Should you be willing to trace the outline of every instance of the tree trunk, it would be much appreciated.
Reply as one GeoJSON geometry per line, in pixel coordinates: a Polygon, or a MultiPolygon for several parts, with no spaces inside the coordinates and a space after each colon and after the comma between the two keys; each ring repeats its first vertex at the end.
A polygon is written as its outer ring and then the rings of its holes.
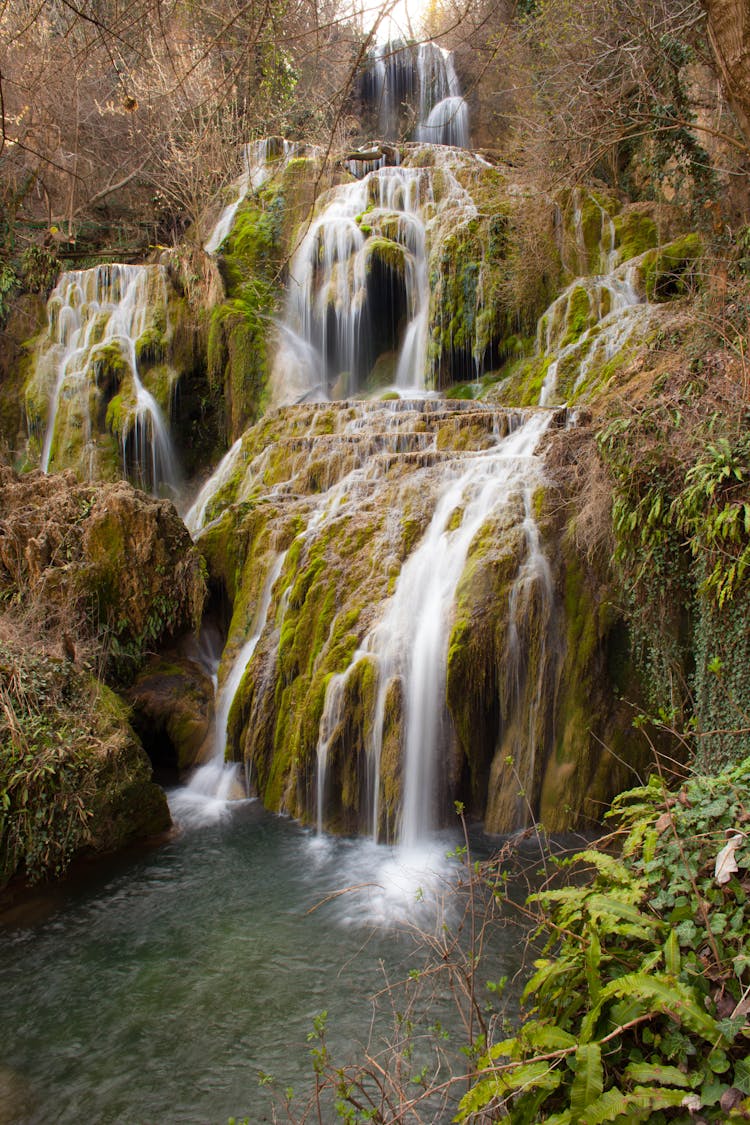
{"type": "Polygon", "coordinates": [[[747,0],[701,0],[708,15],[708,32],[710,44],[718,66],[726,96],[734,111],[745,140],[750,142],[750,5],[747,0]]]}

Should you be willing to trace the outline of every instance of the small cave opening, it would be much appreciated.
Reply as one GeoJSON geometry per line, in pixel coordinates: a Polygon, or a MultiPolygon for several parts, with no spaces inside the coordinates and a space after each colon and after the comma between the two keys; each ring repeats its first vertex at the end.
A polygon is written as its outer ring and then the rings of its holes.
{"type": "Polygon", "coordinates": [[[181,782],[177,750],[166,729],[165,723],[139,712],[137,708],[133,711],[132,724],[151,763],[155,780],[164,788],[174,787],[181,782]]]}

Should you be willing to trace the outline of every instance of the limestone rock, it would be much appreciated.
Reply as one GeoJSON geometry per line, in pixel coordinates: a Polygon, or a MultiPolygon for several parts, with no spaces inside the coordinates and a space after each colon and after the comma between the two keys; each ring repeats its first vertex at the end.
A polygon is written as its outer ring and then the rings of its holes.
{"type": "Polygon", "coordinates": [[[153,763],[157,765],[176,766],[181,772],[197,764],[207,748],[214,710],[214,689],[210,678],[198,663],[177,655],[153,659],[140,674],[127,695],[134,707],[133,722],[153,763]]]}

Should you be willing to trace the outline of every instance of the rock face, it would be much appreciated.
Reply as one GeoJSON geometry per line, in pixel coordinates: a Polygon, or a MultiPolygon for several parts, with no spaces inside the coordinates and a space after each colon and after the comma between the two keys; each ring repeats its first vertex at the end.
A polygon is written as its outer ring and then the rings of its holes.
{"type": "Polygon", "coordinates": [[[46,476],[38,472],[21,477],[4,468],[0,472],[3,518],[0,527],[0,585],[11,600],[29,599],[38,615],[41,631],[49,635],[71,634],[71,642],[106,641],[109,663],[117,664],[123,675],[136,666],[147,648],[199,621],[205,591],[200,560],[171,502],[154,500],[124,482],[106,486],[80,485],[72,473],[46,476]]]}
{"type": "MultiPolygon", "coordinates": [[[[0,618],[0,692],[3,704],[0,721],[0,791],[3,795],[0,852],[0,881],[19,873],[30,879],[60,874],[77,854],[109,850],[168,828],[170,819],[163,791],[153,783],[150,762],[129,723],[129,709],[102,680],[105,676],[118,682],[131,678],[149,649],[194,626],[200,618],[204,594],[203,565],[170,501],[156,501],[125,483],[97,487],[79,484],[72,472],[47,476],[37,472],[21,477],[4,468],[0,472],[0,585],[4,608],[0,618]]],[[[183,742],[191,745],[186,723],[183,742]]]]}
{"type": "Polygon", "coordinates": [[[727,97],[736,115],[746,141],[750,144],[750,12],[744,0],[701,0],[707,12],[709,40],[717,63],[727,97]]]}
{"type": "Polygon", "coordinates": [[[550,828],[586,823],[622,782],[618,767],[595,750],[595,737],[609,737],[614,715],[600,684],[616,621],[599,615],[585,576],[561,547],[562,529],[553,517],[558,497],[545,481],[532,437],[565,417],[543,412],[522,415],[461,402],[413,401],[302,406],[273,413],[245,434],[231,475],[217,478],[218,490],[205,507],[206,530],[197,538],[212,579],[234,608],[219,683],[229,680],[237,655],[251,632],[268,574],[278,569],[265,625],[228,714],[229,756],[245,759],[254,788],[268,806],[337,831],[372,832],[381,839],[402,835],[414,754],[428,747],[430,759],[417,765],[418,788],[426,790],[426,823],[442,823],[452,799],[461,799],[495,831],[508,831],[542,814],[550,828]],[[448,585],[432,593],[433,578],[448,585]]]}
{"type": "Polygon", "coordinates": [[[128,698],[133,706],[133,724],[154,765],[184,772],[199,763],[208,748],[214,714],[214,689],[212,681],[200,664],[177,654],[151,659],[128,692],[128,698]]]}

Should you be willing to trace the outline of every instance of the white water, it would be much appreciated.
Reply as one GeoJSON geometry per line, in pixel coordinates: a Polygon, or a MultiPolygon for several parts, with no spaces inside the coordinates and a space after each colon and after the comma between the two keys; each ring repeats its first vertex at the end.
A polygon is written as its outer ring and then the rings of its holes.
{"type": "Polygon", "coordinates": [[[424,362],[429,294],[426,273],[425,228],[419,211],[429,194],[429,180],[420,169],[388,167],[371,172],[361,180],[334,188],[320,199],[316,215],[291,263],[284,322],[280,330],[273,375],[277,405],[311,398],[343,397],[362,391],[370,356],[371,339],[381,326],[371,323],[370,254],[381,229],[386,226],[397,253],[404,255],[403,285],[407,319],[396,375],[397,386],[416,391],[424,387],[424,362]]]}
{"type": "MultiPolygon", "coordinates": [[[[156,492],[162,484],[176,492],[179,485],[179,471],[167,425],[159,405],[141,381],[136,356],[136,342],[148,327],[155,303],[155,289],[166,316],[166,279],[160,266],[114,265],[63,273],[48,303],[49,324],[47,342],[38,364],[42,378],[52,369],[54,380],[40,462],[41,469],[48,473],[62,399],[77,399],[85,427],[87,442],[91,447],[90,388],[97,385],[96,361],[105,348],[117,347],[130,375],[132,400],[123,406],[126,417],[121,438],[124,471],[131,467],[138,483],[156,492]]],[[[121,383],[118,392],[128,391],[121,383]]],[[[93,462],[94,448],[88,451],[93,462]]]]}
{"type": "MultiPolygon", "coordinates": [[[[392,675],[404,675],[405,736],[403,797],[399,839],[410,847],[427,838],[437,825],[436,810],[440,751],[444,749],[448,718],[445,700],[447,645],[457,584],[465,565],[471,542],[487,519],[510,502],[517,490],[540,470],[533,460],[538,439],[548,424],[548,419],[536,414],[487,454],[475,456],[443,493],[423,539],[402,568],[391,604],[367,645],[379,664],[379,696],[385,692],[392,675]],[[451,520],[461,510],[460,526],[453,528],[451,520]]],[[[382,744],[382,726],[378,736],[382,744]]]]}
{"type": "Polygon", "coordinates": [[[231,477],[239,460],[242,447],[242,438],[238,438],[226,453],[213,473],[201,488],[184,517],[184,523],[194,539],[203,528],[206,514],[209,505],[220,490],[231,477]]]}
{"type": "Polygon", "coordinates": [[[184,825],[194,826],[209,823],[224,817],[229,810],[229,803],[246,796],[240,777],[241,763],[226,761],[227,729],[230,712],[239,688],[266,624],[272,599],[273,588],[282,570],[286,552],[282,552],[275,557],[268,570],[251,627],[251,634],[234,657],[229,671],[217,694],[215,708],[213,750],[210,760],[196,770],[185,787],[173,791],[170,795],[170,809],[176,821],[184,825]]]}
{"type": "Polygon", "coordinates": [[[237,211],[250,190],[257,191],[274,174],[281,170],[300,147],[292,142],[271,137],[248,143],[242,148],[243,173],[233,186],[233,199],[223,209],[216,224],[204,245],[204,250],[210,254],[215,254],[232,229],[237,211]]]}
{"type": "Polygon", "coordinates": [[[469,129],[468,106],[461,96],[451,96],[443,99],[432,109],[423,124],[418,127],[416,139],[423,142],[463,148],[468,147],[469,139],[469,129]]]}
{"type": "Polygon", "coordinates": [[[601,276],[576,278],[552,303],[540,319],[537,342],[538,354],[554,356],[548,368],[538,401],[542,407],[550,405],[557,399],[559,365],[569,359],[578,364],[579,370],[571,392],[577,391],[583,384],[595,361],[606,361],[620,351],[637,327],[641,326],[648,312],[634,285],[635,270],[632,263],[616,266],[617,251],[609,249],[606,253],[608,263],[614,263],[611,272],[601,276]],[[582,290],[586,292],[589,305],[589,324],[573,342],[564,345],[565,334],[568,329],[571,302],[582,290]]]}
{"type": "Polygon", "coordinates": [[[348,668],[329,681],[319,733],[317,767],[317,819],[319,831],[323,827],[329,742],[341,720],[346,683],[357,662],[364,658],[375,659],[377,670],[377,693],[367,754],[369,774],[367,789],[371,803],[370,824],[374,840],[381,834],[379,795],[387,696],[396,681],[400,681],[403,702],[402,735],[402,803],[397,838],[406,849],[422,849],[439,823],[438,809],[444,794],[441,766],[449,749],[452,730],[445,699],[447,650],[457,585],[466,564],[470,546],[483,524],[510,506],[524,505],[524,526],[528,556],[518,582],[543,564],[538,532],[531,516],[530,496],[542,479],[541,463],[534,453],[540,437],[550,422],[549,414],[535,413],[486,452],[470,454],[445,465],[443,484],[431,520],[420,542],[403,565],[392,597],[384,606],[380,620],[365,637],[348,668]]]}
{"type": "Polygon", "coordinates": [[[380,135],[387,140],[399,140],[405,104],[412,107],[417,118],[414,140],[468,148],[469,141],[468,108],[463,100],[451,53],[431,42],[424,42],[414,48],[396,41],[378,45],[371,54],[362,85],[363,98],[378,110],[380,135]]]}

